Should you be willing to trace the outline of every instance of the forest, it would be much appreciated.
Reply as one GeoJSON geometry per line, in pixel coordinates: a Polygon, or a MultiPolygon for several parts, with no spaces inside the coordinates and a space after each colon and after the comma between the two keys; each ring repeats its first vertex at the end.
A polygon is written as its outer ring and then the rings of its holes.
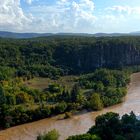
{"type": "Polygon", "coordinates": [[[11,76],[24,76],[28,78],[35,76],[48,77],[52,78],[56,78],[63,75],[74,74],[80,74],[92,72],[98,68],[102,68],[121,69],[127,66],[132,66],[140,64],[140,46],[139,48],[140,38],[138,37],[103,37],[99,38],[89,37],[54,36],[52,37],[43,38],[25,39],[8,39],[0,38],[0,66],[4,67],[9,68],[13,71],[13,75],[11,72],[11,76]]]}
{"type": "MultiPolygon", "coordinates": [[[[118,113],[108,112],[108,113],[98,116],[95,121],[95,125],[94,125],[89,129],[87,133],[79,135],[71,136],[70,136],[65,140],[139,140],[140,138],[140,121],[132,111],[130,114],[124,114],[121,118],[118,113]]],[[[55,130],[48,131],[50,132],[44,134],[40,134],[37,136],[37,140],[58,140],[59,136],[60,136],[57,130],[53,129],[55,130]]]]}
{"type": "Polygon", "coordinates": [[[105,38],[83,37],[54,36],[52,37],[28,39],[8,39],[0,38],[0,110],[0,128],[2,129],[30,122],[60,114],[64,114],[64,118],[68,118],[75,112],[85,109],[89,111],[96,111],[115,104],[121,103],[127,92],[127,86],[130,81],[130,77],[131,73],[139,71],[140,69],[139,65],[140,51],[139,45],[140,39],[139,37],[103,37],[105,38]],[[56,81],[55,83],[50,83],[44,90],[35,89],[28,86],[25,83],[32,79],[37,78],[35,77],[48,78],[56,81]],[[56,82],[65,76],[70,76],[72,75],[76,77],[72,80],[73,86],[68,88],[67,85],[56,82]]]}
{"type": "MultiPolygon", "coordinates": [[[[133,112],[129,113],[131,114],[126,114],[121,117],[116,113],[115,113],[110,112],[103,115],[97,117],[95,121],[95,126],[91,127],[87,133],[82,135],[72,136],[71,136],[66,140],[139,140],[140,138],[140,120],[138,120],[133,112]]],[[[55,140],[57,140],[56,138],[55,140]]]]}

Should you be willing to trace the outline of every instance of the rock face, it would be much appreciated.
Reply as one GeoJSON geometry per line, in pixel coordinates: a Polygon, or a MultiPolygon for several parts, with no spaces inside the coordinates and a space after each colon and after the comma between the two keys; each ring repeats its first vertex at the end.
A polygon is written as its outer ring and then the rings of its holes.
{"type": "Polygon", "coordinates": [[[54,72],[54,70],[56,67],[68,72],[71,74],[86,72],[90,72],[98,68],[120,68],[126,66],[140,65],[140,37],[106,37],[102,38],[86,37],[71,37],[57,36],[55,37],[44,38],[28,39],[24,40],[14,39],[0,39],[0,66],[6,66],[15,67],[18,69],[28,71],[35,73],[41,69],[43,72],[50,71],[50,65],[54,72]]]}
{"type": "Polygon", "coordinates": [[[127,42],[125,42],[125,40],[119,42],[116,40],[108,40],[105,42],[97,42],[89,44],[84,46],[80,45],[74,46],[69,49],[69,51],[62,49],[62,47],[58,47],[56,50],[57,54],[61,52],[62,54],[54,58],[56,59],[58,64],[72,68],[74,69],[72,70],[85,71],[91,71],[97,68],[105,68],[103,67],[110,68],[118,68],[126,66],[136,65],[140,65],[140,50],[139,46],[134,43],[131,42],[131,40],[127,42]]]}
{"type": "MultiPolygon", "coordinates": [[[[117,46],[113,45],[111,46],[102,46],[90,48],[84,56],[80,55],[78,56],[81,56],[77,58],[77,60],[81,59],[81,68],[84,67],[88,67],[90,69],[101,67],[120,67],[128,65],[135,65],[140,64],[140,50],[134,47],[125,45],[126,46],[121,45],[117,46]]],[[[87,49],[83,50],[85,52],[86,50],[87,49]]]]}

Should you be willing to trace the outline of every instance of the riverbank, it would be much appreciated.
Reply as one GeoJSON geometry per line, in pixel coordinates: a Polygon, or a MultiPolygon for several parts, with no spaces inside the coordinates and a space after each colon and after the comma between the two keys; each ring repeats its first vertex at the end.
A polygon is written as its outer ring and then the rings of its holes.
{"type": "Polygon", "coordinates": [[[7,129],[0,132],[0,140],[35,140],[36,136],[40,133],[46,132],[55,128],[56,129],[58,130],[61,136],[60,135],[60,140],[63,140],[69,136],[72,135],[84,133],[94,124],[94,121],[97,116],[101,114],[103,114],[110,111],[118,113],[122,115],[122,114],[129,113],[133,110],[136,114],[140,113],[140,107],[139,109],[140,103],[140,93],[139,95],[140,89],[140,73],[136,73],[131,76],[131,82],[128,89],[128,93],[125,98],[125,102],[122,103],[111,107],[106,108],[100,111],[94,112],[83,112],[80,114],[76,115],[69,119],[59,120],[58,121],[58,116],[46,119],[31,123],[18,126],[7,129]]]}

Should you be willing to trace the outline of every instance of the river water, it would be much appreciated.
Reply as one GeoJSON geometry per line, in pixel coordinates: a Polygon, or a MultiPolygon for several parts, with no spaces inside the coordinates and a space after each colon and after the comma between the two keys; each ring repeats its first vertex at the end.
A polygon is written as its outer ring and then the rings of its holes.
{"type": "Polygon", "coordinates": [[[93,112],[82,112],[78,115],[76,115],[69,119],[60,120],[59,121],[58,116],[42,120],[31,123],[26,124],[10,128],[6,130],[0,131],[0,140],[36,140],[36,136],[40,133],[47,132],[50,130],[54,129],[54,128],[58,130],[60,134],[60,140],[65,140],[68,136],[72,135],[79,134],[87,132],[89,128],[93,125],[94,125],[95,118],[99,115],[103,114],[107,112],[116,112],[122,115],[126,113],[131,113],[129,112],[134,111],[138,116],[140,112],[140,73],[136,73],[131,76],[131,82],[128,89],[128,93],[126,97],[125,96],[125,100],[123,103],[110,107],[106,108],[101,111],[93,112]]]}

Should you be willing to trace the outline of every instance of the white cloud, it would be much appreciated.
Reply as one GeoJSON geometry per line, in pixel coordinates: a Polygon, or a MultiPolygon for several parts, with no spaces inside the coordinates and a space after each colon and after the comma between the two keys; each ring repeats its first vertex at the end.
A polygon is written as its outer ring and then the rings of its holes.
{"type": "Polygon", "coordinates": [[[134,14],[139,14],[140,16],[140,6],[134,7],[128,6],[124,6],[116,5],[118,6],[114,6],[106,8],[106,10],[110,11],[114,11],[119,13],[122,14],[129,14],[127,15],[134,14]]]}
{"type": "Polygon", "coordinates": [[[95,8],[94,1],[92,0],[58,0],[50,5],[40,3],[40,5],[35,5],[31,2],[35,2],[39,0],[24,0],[25,3],[25,1],[29,4],[26,9],[28,11],[24,11],[21,7],[21,5],[20,1],[22,0],[0,0],[0,30],[18,31],[23,32],[87,32],[91,33],[103,31],[101,32],[119,32],[121,28],[124,31],[126,31],[126,26],[128,30],[128,21],[129,23],[133,21],[138,22],[140,22],[140,6],[135,7],[127,6],[120,6],[122,5],[109,7],[102,9],[101,13],[96,13],[95,15],[95,8]]]}
{"type": "Polygon", "coordinates": [[[29,4],[31,4],[33,0],[24,0],[29,4]]]}
{"type": "Polygon", "coordinates": [[[32,17],[27,17],[24,13],[21,7],[20,6],[20,0],[1,0],[0,3],[0,30],[19,30],[19,31],[21,30],[29,24],[30,24],[32,19],[30,18],[32,17]]]}
{"type": "Polygon", "coordinates": [[[34,2],[38,1],[40,0],[24,0],[26,3],[30,5],[34,2]]]}
{"type": "Polygon", "coordinates": [[[61,2],[67,2],[69,0],[58,0],[61,2]]]}
{"type": "Polygon", "coordinates": [[[99,20],[98,22],[101,26],[103,31],[106,32],[127,32],[131,31],[130,32],[135,30],[139,30],[138,24],[140,21],[140,6],[135,6],[133,7],[129,6],[125,6],[118,5],[114,6],[105,8],[106,9],[102,11],[104,12],[99,16],[99,20]],[[104,21],[103,22],[103,23],[100,22],[104,21]]]}
{"type": "Polygon", "coordinates": [[[77,1],[71,0],[59,0],[52,6],[46,6],[48,5],[42,6],[37,6],[31,7],[31,13],[37,17],[36,20],[38,20],[37,24],[39,21],[41,26],[42,27],[38,30],[41,32],[46,32],[44,31],[51,32],[91,32],[91,28],[94,28],[94,24],[96,20],[96,18],[94,15],[94,7],[95,9],[94,2],[91,0],[81,0],[77,1]],[[44,15],[40,17],[42,18],[39,18],[38,19],[39,15],[44,15]],[[80,31],[79,29],[80,27],[80,31]]]}

